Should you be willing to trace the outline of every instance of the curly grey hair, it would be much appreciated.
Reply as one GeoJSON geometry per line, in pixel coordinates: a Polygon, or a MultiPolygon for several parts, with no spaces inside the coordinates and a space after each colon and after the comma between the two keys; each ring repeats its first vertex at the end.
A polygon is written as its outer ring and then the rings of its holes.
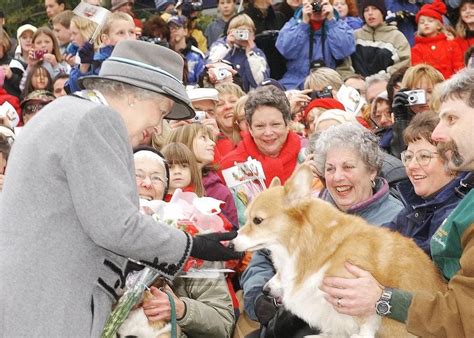
{"type": "Polygon", "coordinates": [[[363,127],[359,125],[351,123],[335,125],[323,131],[311,140],[310,148],[313,149],[315,166],[319,174],[324,177],[326,160],[328,151],[334,148],[349,148],[356,152],[366,166],[368,170],[375,170],[378,174],[382,166],[383,158],[382,150],[379,148],[377,136],[363,127]]]}
{"type": "Polygon", "coordinates": [[[284,120],[286,125],[290,121],[291,117],[290,104],[284,92],[278,88],[272,85],[263,86],[249,92],[247,101],[244,106],[245,114],[246,121],[251,125],[253,113],[261,106],[266,106],[273,107],[279,110],[282,114],[284,120]]]}

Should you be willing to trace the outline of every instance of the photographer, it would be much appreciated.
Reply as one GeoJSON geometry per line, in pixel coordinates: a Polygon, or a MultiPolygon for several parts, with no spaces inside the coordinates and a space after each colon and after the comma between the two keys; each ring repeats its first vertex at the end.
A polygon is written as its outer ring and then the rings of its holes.
{"type": "Polygon", "coordinates": [[[394,95],[392,106],[392,113],[394,117],[394,123],[392,127],[393,135],[390,147],[390,153],[399,158],[402,151],[406,150],[406,146],[403,140],[403,133],[406,128],[415,114],[427,111],[429,110],[432,93],[434,86],[444,81],[443,75],[437,70],[431,66],[425,64],[421,64],[409,68],[406,72],[402,80],[401,87],[402,89],[394,95]]]}
{"type": "Polygon", "coordinates": [[[310,72],[312,65],[317,64],[335,69],[344,59],[352,54],[355,50],[355,42],[352,29],[344,22],[339,19],[332,6],[328,0],[311,2],[310,0],[304,0],[302,9],[297,10],[294,16],[281,30],[276,43],[276,47],[287,60],[287,71],[280,82],[288,89],[293,89],[301,87],[305,78],[310,72]]]}
{"type": "Polygon", "coordinates": [[[227,60],[235,66],[242,80],[242,87],[246,92],[253,88],[256,88],[264,79],[269,77],[269,67],[265,55],[255,44],[255,26],[251,18],[245,14],[239,14],[230,20],[227,32],[226,37],[217,40],[211,47],[205,63],[214,63],[220,60],[227,60]]]}

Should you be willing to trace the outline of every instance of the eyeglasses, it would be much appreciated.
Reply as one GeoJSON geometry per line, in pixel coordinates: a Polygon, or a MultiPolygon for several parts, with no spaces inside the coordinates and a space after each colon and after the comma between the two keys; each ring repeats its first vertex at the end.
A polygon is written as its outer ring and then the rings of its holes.
{"type": "Polygon", "coordinates": [[[138,182],[140,184],[148,177],[149,177],[152,184],[153,185],[157,185],[161,184],[165,185],[166,183],[166,177],[163,177],[158,174],[154,174],[148,175],[143,172],[139,171],[136,171],[135,175],[138,182]]]}
{"type": "Polygon", "coordinates": [[[413,159],[414,158],[416,159],[417,163],[421,166],[428,166],[432,158],[436,157],[438,154],[437,152],[433,152],[425,149],[421,149],[414,153],[414,152],[407,150],[401,153],[401,159],[405,167],[409,165],[413,159]]]}

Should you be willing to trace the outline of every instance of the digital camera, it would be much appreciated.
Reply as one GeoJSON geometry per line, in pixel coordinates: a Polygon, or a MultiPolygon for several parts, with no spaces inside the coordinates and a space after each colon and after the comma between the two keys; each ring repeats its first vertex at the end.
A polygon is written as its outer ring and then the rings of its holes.
{"type": "Polygon", "coordinates": [[[421,89],[419,90],[406,91],[408,103],[409,106],[426,104],[426,94],[424,90],[421,89]]]}
{"type": "Polygon", "coordinates": [[[203,111],[195,111],[195,115],[192,119],[192,122],[195,123],[201,123],[206,117],[206,113],[203,111]]]}
{"type": "Polygon", "coordinates": [[[247,30],[235,30],[233,36],[238,40],[243,41],[247,41],[249,38],[249,31],[247,30]]]}
{"type": "Polygon", "coordinates": [[[45,52],[44,50],[35,50],[33,54],[33,58],[37,60],[41,59],[44,56],[45,52]]]}
{"type": "Polygon", "coordinates": [[[312,9],[313,12],[316,13],[321,13],[322,11],[322,6],[320,2],[318,1],[316,1],[311,3],[312,9]]]}
{"type": "Polygon", "coordinates": [[[230,75],[231,75],[231,73],[228,69],[224,68],[218,68],[214,69],[214,74],[216,78],[217,81],[220,81],[224,79],[230,75]]]}
{"type": "Polygon", "coordinates": [[[329,98],[333,98],[332,91],[332,87],[330,86],[328,86],[323,89],[324,90],[318,91],[312,91],[309,95],[312,100],[314,99],[329,98]]]}

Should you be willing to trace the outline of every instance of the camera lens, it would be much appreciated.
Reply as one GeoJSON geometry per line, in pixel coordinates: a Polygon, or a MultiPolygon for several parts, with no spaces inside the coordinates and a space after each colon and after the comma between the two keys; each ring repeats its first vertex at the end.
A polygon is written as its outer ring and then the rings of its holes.
{"type": "Polygon", "coordinates": [[[407,99],[408,99],[408,102],[412,104],[416,102],[417,100],[417,96],[413,94],[410,94],[407,99]]]}
{"type": "Polygon", "coordinates": [[[322,7],[320,3],[321,2],[314,2],[310,5],[312,5],[312,11],[315,13],[320,13],[322,11],[322,7]]]}

